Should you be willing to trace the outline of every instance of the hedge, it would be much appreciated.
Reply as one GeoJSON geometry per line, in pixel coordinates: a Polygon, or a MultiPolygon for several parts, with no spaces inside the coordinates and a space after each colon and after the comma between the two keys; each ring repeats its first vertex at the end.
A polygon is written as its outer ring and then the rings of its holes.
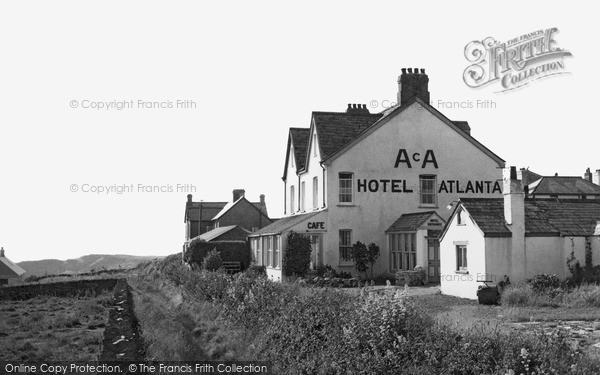
{"type": "Polygon", "coordinates": [[[247,269],[250,264],[251,259],[250,250],[247,241],[221,241],[207,242],[198,240],[194,240],[189,243],[188,249],[184,253],[184,261],[190,264],[194,264],[201,266],[205,257],[211,250],[216,249],[219,253],[223,262],[240,262],[241,266],[241,270],[247,269]]]}

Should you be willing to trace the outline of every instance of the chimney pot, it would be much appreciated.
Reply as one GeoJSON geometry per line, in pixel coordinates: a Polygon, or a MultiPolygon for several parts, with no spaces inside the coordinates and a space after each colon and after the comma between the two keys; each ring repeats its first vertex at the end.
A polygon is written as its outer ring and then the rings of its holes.
{"type": "Polygon", "coordinates": [[[1,247],[0,250],[0,257],[5,257],[5,255],[3,247],[1,247]]]}
{"type": "Polygon", "coordinates": [[[421,70],[421,74],[425,74],[425,69],[423,68],[419,69],[421,70]]]}
{"type": "Polygon", "coordinates": [[[265,204],[265,196],[266,195],[262,194],[260,196],[260,202],[261,206],[264,206],[265,204]]]}
{"type": "Polygon", "coordinates": [[[351,103],[348,103],[348,109],[351,109],[352,107],[351,103]]]}
{"type": "Polygon", "coordinates": [[[188,194],[187,197],[187,201],[188,203],[192,203],[192,194],[188,194]]]}
{"type": "Polygon", "coordinates": [[[510,169],[510,179],[513,180],[517,180],[517,173],[516,166],[511,166],[510,169]]]}
{"type": "Polygon", "coordinates": [[[407,73],[407,69],[406,68],[402,68],[402,70],[401,68],[402,74],[406,74],[407,73]]]}
{"type": "Polygon", "coordinates": [[[408,68],[408,73],[410,74],[414,73],[412,71],[412,68],[408,68]]]}
{"type": "Polygon", "coordinates": [[[417,74],[419,73],[419,69],[417,68],[413,68],[414,73],[417,74]]]}

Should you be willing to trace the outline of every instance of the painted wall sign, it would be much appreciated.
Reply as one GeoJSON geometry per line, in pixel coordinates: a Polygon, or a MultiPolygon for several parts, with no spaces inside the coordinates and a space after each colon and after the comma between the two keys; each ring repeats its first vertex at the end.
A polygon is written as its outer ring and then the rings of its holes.
{"type": "Polygon", "coordinates": [[[405,164],[408,168],[412,168],[411,160],[416,163],[421,163],[421,168],[425,168],[429,164],[433,165],[437,170],[438,166],[437,161],[433,150],[427,149],[423,157],[419,152],[412,153],[409,157],[409,152],[405,149],[399,149],[396,159],[394,167],[397,168],[402,164],[405,164]]]}
{"type": "Polygon", "coordinates": [[[325,222],[308,222],[307,227],[310,230],[325,230],[325,222]]]}
{"type": "Polygon", "coordinates": [[[439,185],[438,193],[457,193],[462,194],[466,193],[487,194],[502,193],[502,190],[499,181],[467,181],[467,183],[462,182],[455,180],[449,180],[447,181],[441,181],[439,185]]]}
{"type": "MultiPolygon", "coordinates": [[[[502,193],[501,185],[499,181],[482,180],[476,181],[443,180],[438,184],[437,193],[480,194],[491,194],[502,193]]],[[[389,192],[394,193],[412,193],[419,191],[419,183],[410,183],[406,180],[396,179],[357,179],[357,191],[360,193],[372,192],[371,193],[381,192],[385,193],[389,192]]]]}

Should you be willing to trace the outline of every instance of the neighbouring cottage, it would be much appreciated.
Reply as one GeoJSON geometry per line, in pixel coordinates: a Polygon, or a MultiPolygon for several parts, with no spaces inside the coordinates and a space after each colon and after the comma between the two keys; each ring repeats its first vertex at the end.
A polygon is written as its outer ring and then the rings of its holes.
{"type": "Polygon", "coordinates": [[[0,250],[0,286],[9,284],[16,280],[18,280],[26,271],[8,259],[5,255],[5,251],[3,247],[0,250]]]}
{"type": "Polygon", "coordinates": [[[457,203],[441,237],[440,253],[441,257],[441,290],[444,294],[473,299],[477,298],[475,292],[483,279],[497,284],[506,274],[513,282],[530,278],[538,274],[554,274],[563,280],[570,275],[566,260],[572,255],[584,266],[587,252],[591,252],[593,265],[600,264],[600,199],[526,199],[523,183],[517,177],[517,170],[513,167],[505,170],[503,199],[461,198],[457,203]]]}
{"type": "Polygon", "coordinates": [[[600,199],[600,188],[598,180],[597,181],[600,170],[596,171],[594,177],[588,168],[583,178],[578,176],[560,176],[557,174],[554,176],[540,176],[531,182],[531,172],[525,174],[529,181],[527,183],[522,179],[527,197],[536,198],[582,199],[600,199]]]}
{"type": "Polygon", "coordinates": [[[461,197],[501,197],[503,160],[475,139],[467,122],[450,120],[429,104],[428,77],[423,69],[403,69],[398,81],[398,104],[380,113],[370,113],[365,104],[349,104],[345,112],[312,112],[309,128],[289,128],[283,174],[284,218],[249,235],[255,264],[266,265],[269,278],[282,280],[281,261],[287,235],[291,230],[310,236],[312,244],[312,266],[330,265],[339,271],[356,273],[349,251],[357,241],[379,245],[381,254],[375,266],[374,275],[386,274],[422,266],[433,282],[439,278],[439,243],[437,237],[450,213],[445,206],[461,197]],[[396,230],[393,225],[399,219],[401,224],[409,218],[412,213],[424,220],[396,230]]]}
{"type": "Polygon", "coordinates": [[[264,195],[260,195],[260,202],[249,202],[245,197],[245,190],[236,188],[233,192],[233,200],[229,202],[193,202],[191,193],[187,197],[184,220],[186,226],[185,239],[186,243],[199,236],[205,241],[228,240],[245,240],[248,234],[270,224],[273,221],[269,218],[264,195]]]}

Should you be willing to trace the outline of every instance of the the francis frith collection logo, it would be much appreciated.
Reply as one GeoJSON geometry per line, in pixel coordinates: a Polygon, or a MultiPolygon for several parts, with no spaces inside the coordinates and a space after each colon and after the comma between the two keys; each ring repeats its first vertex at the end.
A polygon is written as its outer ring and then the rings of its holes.
{"type": "Polygon", "coordinates": [[[466,68],[463,74],[464,83],[473,88],[478,88],[493,83],[498,82],[502,88],[497,92],[503,92],[522,87],[541,78],[568,73],[565,69],[564,57],[572,56],[570,52],[558,47],[555,38],[558,28],[549,28],[544,30],[542,29],[514,38],[502,43],[491,37],[486,38],[480,41],[472,41],[465,48],[464,54],[467,60],[472,64],[466,68]]]}

